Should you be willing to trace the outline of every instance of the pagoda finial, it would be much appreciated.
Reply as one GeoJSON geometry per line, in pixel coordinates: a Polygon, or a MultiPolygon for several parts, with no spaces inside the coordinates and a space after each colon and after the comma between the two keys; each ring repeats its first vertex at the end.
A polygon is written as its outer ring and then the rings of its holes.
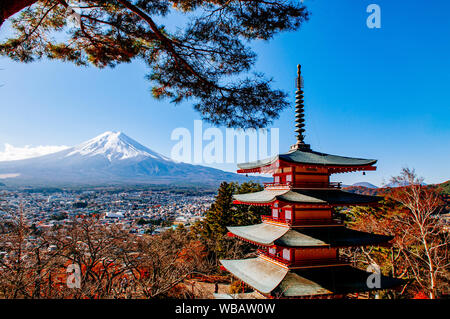
{"type": "Polygon", "coordinates": [[[303,87],[303,79],[301,75],[301,66],[299,63],[297,67],[298,69],[296,99],[296,104],[295,108],[296,116],[296,128],[295,132],[297,133],[297,143],[291,146],[291,150],[310,150],[310,146],[304,143],[304,134],[305,130],[304,115],[303,87]]]}

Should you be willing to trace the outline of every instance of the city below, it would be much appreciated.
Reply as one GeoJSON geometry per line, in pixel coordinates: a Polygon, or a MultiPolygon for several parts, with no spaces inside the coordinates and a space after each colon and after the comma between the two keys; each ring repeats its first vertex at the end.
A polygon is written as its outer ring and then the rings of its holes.
{"type": "Polygon", "coordinates": [[[105,188],[92,190],[61,190],[33,189],[0,191],[0,218],[6,222],[10,219],[17,218],[6,212],[21,212],[27,225],[38,230],[49,229],[65,226],[71,223],[73,219],[85,216],[98,216],[102,224],[114,224],[131,233],[140,234],[156,234],[168,229],[181,225],[188,227],[202,217],[213,201],[214,197],[213,193],[207,190],[201,190],[193,192],[181,189],[162,188],[141,190],[131,189],[109,189],[105,188]]]}

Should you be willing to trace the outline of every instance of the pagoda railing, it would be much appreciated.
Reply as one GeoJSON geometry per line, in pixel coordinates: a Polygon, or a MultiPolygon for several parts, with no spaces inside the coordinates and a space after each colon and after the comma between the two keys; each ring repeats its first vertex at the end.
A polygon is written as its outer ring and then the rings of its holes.
{"type": "Polygon", "coordinates": [[[257,249],[257,253],[263,255],[283,264],[294,267],[297,266],[299,267],[304,266],[311,266],[330,265],[347,264],[351,262],[350,258],[346,257],[330,258],[324,258],[294,261],[287,260],[277,255],[272,254],[262,249],[257,249]]]}
{"type": "Polygon", "coordinates": [[[267,221],[272,222],[283,223],[288,225],[292,225],[292,220],[283,218],[272,217],[271,215],[261,215],[262,221],[267,221]]]}
{"type": "Polygon", "coordinates": [[[293,185],[292,182],[284,182],[286,183],[278,182],[266,182],[264,183],[263,183],[265,187],[277,187],[282,186],[289,187],[293,185]]]}
{"type": "Polygon", "coordinates": [[[274,260],[284,264],[288,266],[292,264],[292,262],[285,259],[276,255],[268,253],[267,251],[261,249],[257,249],[257,253],[268,257],[274,260]]]}
{"type": "Polygon", "coordinates": [[[294,183],[290,182],[268,182],[263,184],[266,187],[283,187],[304,188],[326,188],[341,189],[342,183],[340,182],[298,182],[294,183]]]}
{"type": "Polygon", "coordinates": [[[261,218],[263,222],[265,221],[286,224],[290,226],[312,225],[339,225],[343,224],[343,221],[339,219],[327,219],[305,220],[294,220],[276,217],[274,217],[270,215],[262,215],[261,218]]]}

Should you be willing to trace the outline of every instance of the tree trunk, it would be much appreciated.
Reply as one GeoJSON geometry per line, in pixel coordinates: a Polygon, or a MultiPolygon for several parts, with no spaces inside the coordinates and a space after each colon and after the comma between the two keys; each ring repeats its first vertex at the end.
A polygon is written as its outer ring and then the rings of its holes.
{"type": "Polygon", "coordinates": [[[0,29],[4,21],[16,13],[33,4],[38,1],[36,0],[1,0],[0,3],[0,29]]]}
{"type": "Polygon", "coordinates": [[[435,299],[435,276],[434,261],[431,255],[428,243],[425,235],[422,229],[421,228],[421,232],[422,240],[428,261],[429,270],[430,282],[430,299],[435,299]]]}

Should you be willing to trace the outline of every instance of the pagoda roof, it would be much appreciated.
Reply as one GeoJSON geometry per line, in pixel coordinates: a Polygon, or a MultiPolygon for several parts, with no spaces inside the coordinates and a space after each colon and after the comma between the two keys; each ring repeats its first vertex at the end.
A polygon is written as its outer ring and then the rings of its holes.
{"type": "Polygon", "coordinates": [[[291,203],[322,204],[339,205],[355,205],[376,203],[382,199],[382,197],[376,196],[364,195],[352,193],[336,189],[292,189],[276,190],[266,189],[262,191],[251,193],[233,195],[233,197],[237,203],[252,204],[267,204],[276,201],[281,201],[291,203]]]}
{"type": "MultiPolygon", "coordinates": [[[[377,290],[374,288],[368,288],[366,282],[370,273],[350,266],[337,266],[290,270],[261,257],[236,260],[221,260],[222,265],[235,276],[263,294],[268,294],[287,297],[302,297],[333,294],[342,294],[359,292],[373,290],[377,290]]],[[[395,287],[403,283],[403,280],[397,279],[391,277],[381,276],[381,285],[378,289],[387,289],[395,287]]]]}
{"type": "Polygon", "coordinates": [[[245,170],[254,169],[270,165],[280,160],[290,163],[294,163],[310,165],[331,166],[369,166],[375,164],[378,160],[347,157],[317,152],[310,150],[303,150],[298,149],[282,154],[261,160],[244,163],[240,163],[237,165],[240,169],[245,170]]]}
{"type": "Polygon", "coordinates": [[[381,275],[379,288],[369,288],[367,285],[367,280],[370,273],[360,269],[355,268],[351,266],[333,266],[335,267],[301,269],[291,270],[285,278],[273,292],[281,294],[287,297],[294,297],[310,295],[309,290],[314,287],[320,295],[321,290],[317,290],[317,286],[324,290],[328,290],[335,294],[344,294],[394,288],[406,282],[400,279],[381,275]],[[313,282],[312,286],[306,283],[309,282],[313,282]]]}
{"type": "Polygon", "coordinates": [[[381,244],[389,241],[394,237],[374,234],[349,229],[343,226],[337,227],[310,227],[299,229],[292,229],[285,227],[266,223],[247,226],[227,227],[230,232],[236,236],[249,241],[266,246],[276,245],[290,247],[318,247],[322,246],[335,247],[364,246],[381,244]]]}
{"type": "Polygon", "coordinates": [[[263,294],[269,294],[278,286],[288,273],[288,269],[277,265],[266,260],[260,257],[254,258],[235,260],[220,260],[221,264],[230,272],[235,276],[263,294]]]}
{"type": "Polygon", "coordinates": [[[257,243],[264,245],[273,245],[274,241],[284,236],[288,232],[291,230],[287,227],[279,226],[266,223],[262,223],[260,224],[245,226],[227,227],[228,231],[237,236],[244,239],[257,243]]]}

